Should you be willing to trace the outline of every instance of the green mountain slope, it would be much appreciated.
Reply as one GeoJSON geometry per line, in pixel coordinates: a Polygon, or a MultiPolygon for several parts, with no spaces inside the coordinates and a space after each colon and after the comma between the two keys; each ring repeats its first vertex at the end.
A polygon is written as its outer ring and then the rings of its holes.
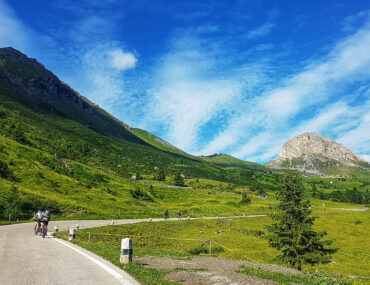
{"type": "MultiPolygon", "coordinates": [[[[206,162],[162,143],[156,145],[156,137],[138,129],[131,132],[129,127],[102,110],[70,88],[36,61],[11,48],[0,49],[0,215],[3,219],[9,214],[16,218],[17,209],[22,208],[22,213],[33,210],[39,206],[53,207],[55,213],[75,215],[79,208],[87,215],[96,215],[96,213],[112,213],[112,208],[121,209],[122,214],[126,208],[132,208],[137,211],[159,207],[149,199],[153,194],[147,194],[150,186],[127,180],[139,172],[145,179],[154,179],[159,169],[164,170],[167,178],[165,184],[171,184],[176,173],[183,174],[187,183],[197,179],[214,180],[210,185],[214,184],[229,191],[236,185],[246,185],[254,183],[260,179],[265,181],[266,187],[274,189],[273,178],[249,169],[226,169],[206,162]],[[133,196],[130,192],[137,189],[138,193],[133,196]],[[13,209],[15,213],[9,213],[9,209],[13,209]]],[[[185,194],[193,201],[200,190],[189,190],[185,194]]],[[[198,182],[199,188],[204,189],[204,182],[198,182]]],[[[164,208],[171,204],[164,204],[164,208]]],[[[184,208],[191,208],[190,204],[184,208]]]]}
{"type": "Polygon", "coordinates": [[[138,143],[144,143],[125,128],[128,126],[117,119],[73,90],[66,84],[61,81],[52,73],[34,59],[29,58],[20,52],[12,48],[0,48],[0,92],[20,102],[36,112],[41,112],[62,117],[79,122],[102,134],[121,138],[138,143]]]}
{"type": "Polygon", "coordinates": [[[239,159],[227,154],[214,154],[216,155],[204,156],[200,156],[201,159],[219,167],[234,167],[264,171],[268,171],[270,170],[266,167],[262,165],[255,163],[242,160],[239,159]]]}
{"type": "Polygon", "coordinates": [[[35,209],[48,207],[52,209],[54,214],[74,218],[116,218],[120,212],[121,217],[136,217],[161,216],[163,211],[169,207],[173,212],[180,208],[189,214],[200,215],[220,215],[224,213],[242,214],[248,210],[239,204],[241,198],[240,191],[250,189],[256,193],[276,190],[279,186],[279,175],[256,165],[227,156],[216,158],[204,158],[194,157],[160,141],[154,136],[142,130],[130,128],[71,89],[40,64],[11,48],[0,49],[0,219],[9,219],[28,218],[35,209]],[[139,172],[146,180],[152,181],[160,169],[165,171],[166,179],[163,186],[154,186],[153,190],[147,184],[129,180],[139,172]],[[175,190],[167,188],[166,184],[172,184],[176,172],[185,175],[185,183],[193,188],[175,190]]]}
{"type": "Polygon", "coordinates": [[[187,157],[193,159],[197,159],[196,157],[189,154],[181,150],[167,142],[160,138],[144,130],[136,128],[130,128],[130,131],[135,135],[141,139],[149,144],[150,144],[161,150],[172,153],[187,157]]]}

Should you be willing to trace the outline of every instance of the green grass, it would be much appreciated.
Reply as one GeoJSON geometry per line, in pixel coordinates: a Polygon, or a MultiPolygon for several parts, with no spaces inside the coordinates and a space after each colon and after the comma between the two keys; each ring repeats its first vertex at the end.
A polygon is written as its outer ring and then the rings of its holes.
{"type": "MultiPolygon", "coordinates": [[[[79,231],[76,238],[75,242],[84,247],[93,244],[98,247],[102,247],[113,255],[118,255],[121,238],[128,237],[133,238],[134,256],[141,256],[151,255],[156,256],[189,257],[194,256],[196,249],[203,246],[208,247],[204,240],[213,240],[213,246],[222,247],[224,251],[212,252],[213,255],[229,259],[253,261],[264,263],[277,263],[274,259],[280,252],[269,247],[265,237],[266,231],[264,227],[272,221],[267,217],[254,218],[225,219],[213,220],[187,220],[172,222],[156,222],[117,226],[110,226],[79,231]],[[92,239],[88,241],[89,231],[92,239]]],[[[348,275],[370,276],[370,270],[368,266],[368,260],[370,260],[370,239],[368,233],[370,225],[369,212],[356,212],[335,210],[330,208],[326,211],[321,210],[321,200],[313,200],[312,207],[314,214],[319,217],[315,224],[315,230],[321,231],[325,229],[328,233],[327,238],[335,240],[333,246],[340,249],[333,257],[333,261],[327,265],[305,266],[304,270],[312,271],[317,269],[321,272],[327,272],[331,274],[340,273],[348,275]]],[[[341,207],[345,208],[351,205],[340,203],[330,202],[327,206],[335,208],[341,207]]],[[[67,233],[58,233],[62,238],[67,233]]]]}
{"type": "Polygon", "coordinates": [[[188,154],[181,150],[171,145],[160,138],[144,130],[136,128],[131,128],[130,131],[137,136],[146,142],[154,146],[159,149],[172,153],[173,153],[193,159],[197,159],[197,158],[189,154],[188,154]]]}
{"type": "Polygon", "coordinates": [[[230,155],[226,154],[214,154],[216,155],[206,156],[200,156],[199,158],[205,161],[218,166],[223,167],[237,167],[256,170],[263,171],[270,171],[270,169],[262,165],[255,163],[247,161],[241,160],[230,155]]]}
{"type": "Polygon", "coordinates": [[[331,276],[320,274],[312,275],[314,274],[304,274],[300,275],[296,274],[295,275],[285,274],[263,270],[259,268],[251,268],[243,266],[236,272],[258,277],[262,279],[272,280],[280,284],[296,284],[319,285],[343,285],[352,284],[352,282],[341,280],[331,276]]]}
{"type": "MultiPolygon", "coordinates": [[[[16,178],[12,180],[0,177],[0,198],[8,193],[12,186],[16,187],[19,191],[21,199],[29,210],[20,219],[29,218],[33,211],[37,211],[37,207],[48,207],[52,209],[54,217],[73,219],[136,218],[163,217],[165,210],[169,209],[171,217],[177,217],[177,212],[181,209],[184,216],[212,216],[254,214],[265,212],[272,201],[259,199],[256,194],[251,193],[252,202],[250,205],[240,206],[241,195],[236,191],[237,187],[233,184],[207,179],[185,179],[187,184],[194,188],[183,189],[169,188],[165,186],[153,186],[154,202],[135,199],[130,191],[138,188],[149,193],[149,185],[138,182],[129,181],[123,177],[86,164],[71,160],[63,160],[69,164],[69,170],[64,166],[63,162],[57,159],[52,155],[32,147],[22,145],[0,135],[1,160],[5,162],[16,178]]],[[[171,182],[169,178],[165,183],[171,182]]]]}

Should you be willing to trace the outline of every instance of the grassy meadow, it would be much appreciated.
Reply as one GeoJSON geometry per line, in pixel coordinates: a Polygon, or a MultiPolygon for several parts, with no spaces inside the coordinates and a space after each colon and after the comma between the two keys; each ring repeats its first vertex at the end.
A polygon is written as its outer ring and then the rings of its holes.
{"type": "MultiPolygon", "coordinates": [[[[176,258],[184,258],[196,255],[210,255],[208,239],[212,241],[212,254],[223,258],[258,262],[263,263],[277,263],[274,259],[279,252],[269,247],[265,237],[266,231],[264,227],[271,222],[270,217],[257,217],[255,218],[221,219],[209,220],[190,220],[155,222],[95,228],[78,231],[75,243],[99,254],[117,264],[119,259],[120,240],[124,237],[129,237],[133,238],[134,256],[143,256],[147,255],[160,256],[167,255],[176,258]],[[88,240],[89,232],[92,239],[88,240]]],[[[370,273],[369,263],[370,257],[370,239],[368,232],[370,225],[370,211],[351,211],[339,210],[353,207],[353,205],[333,202],[326,204],[326,210],[322,209],[321,200],[314,200],[312,204],[313,214],[318,217],[314,227],[317,231],[325,230],[329,233],[326,238],[335,240],[333,246],[339,248],[338,252],[334,254],[332,263],[312,267],[308,266],[304,267],[305,272],[317,270],[331,274],[343,274],[343,277],[350,280],[349,275],[369,277],[370,273]]],[[[366,279],[354,278],[355,284],[370,284],[366,279]]],[[[66,238],[67,233],[58,233],[58,236],[66,238]]]]}

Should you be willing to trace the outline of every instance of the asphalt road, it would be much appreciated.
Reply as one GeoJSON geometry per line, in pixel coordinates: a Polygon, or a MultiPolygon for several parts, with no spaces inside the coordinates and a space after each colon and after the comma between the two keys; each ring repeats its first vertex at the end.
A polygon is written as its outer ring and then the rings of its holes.
{"type": "MultiPolygon", "coordinates": [[[[62,241],[61,242],[49,237],[43,238],[33,234],[34,223],[19,224],[0,227],[0,284],[8,285],[15,284],[95,284],[130,284],[135,285],[139,283],[122,270],[99,257],[83,249],[62,241]]],[[[60,228],[75,227],[77,222],[84,227],[89,227],[98,226],[111,223],[111,221],[59,221],[50,223],[49,227],[50,231],[56,223],[60,228]]],[[[125,223],[121,221],[118,223],[125,223]]]]}
{"type": "MultiPolygon", "coordinates": [[[[33,234],[33,230],[35,223],[25,223],[5,226],[0,226],[0,284],[12,285],[17,284],[87,284],[91,285],[98,284],[102,284],[106,285],[115,284],[135,285],[139,283],[124,271],[96,255],[72,244],[49,236],[44,239],[33,234]]],[[[65,230],[68,228],[75,228],[77,223],[80,228],[98,227],[112,224],[112,220],[80,220],[78,221],[51,221],[49,224],[49,232],[53,230],[56,224],[60,230],[65,230]]],[[[149,221],[149,219],[133,219],[129,220],[115,220],[114,224],[125,224],[149,221]]],[[[152,219],[153,222],[163,221],[163,219],[152,219]]],[[[256,217],[265,215],[245,216],[247,217],[256,217]]],[[[226,217],[229,218],[238,218],[236,217],[226,217]]]]}

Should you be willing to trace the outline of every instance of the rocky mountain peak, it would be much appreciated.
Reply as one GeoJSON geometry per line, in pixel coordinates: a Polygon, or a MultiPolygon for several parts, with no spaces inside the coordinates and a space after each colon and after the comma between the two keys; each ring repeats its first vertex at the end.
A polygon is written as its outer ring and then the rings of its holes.
{"type": "Polygon", "coordinates": [[[290,159],[299,158],[306,155],[310,155],[326,157],[332,159],[343,161],[361,161],[362,159],[356,155],[353,151],[332,139],[318,134],[314,132],[306,132],[291,139],[284,144],[279,154],[279,159],[285,160],[290,159]]]}
{"type": "Polygon", "coordinates": [[[314,132],[306,132],[287,141],[282,147],[277,159],[269,162],[267,166],[274,168],[293,168],[304,172],[308,172],[314,174],[324,173],[326,168],[333,168],[345,166],[354,167],[368,167],[368,163],[358,156],[350,149],[339,143],[334,140],[314,132]]]}

